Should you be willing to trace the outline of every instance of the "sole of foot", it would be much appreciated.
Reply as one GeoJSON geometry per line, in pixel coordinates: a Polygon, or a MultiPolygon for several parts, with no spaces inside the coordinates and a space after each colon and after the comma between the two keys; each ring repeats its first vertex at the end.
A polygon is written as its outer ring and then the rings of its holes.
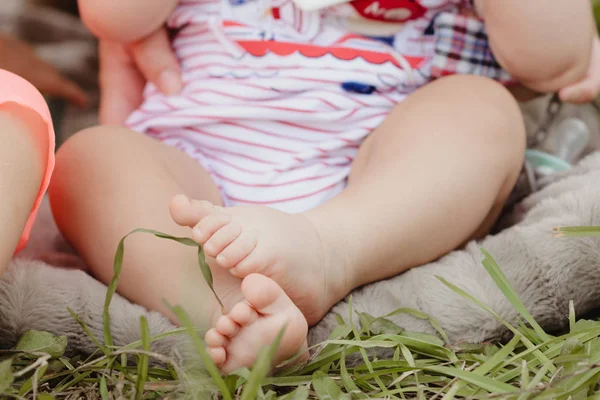
{"type": "Polygon", "coordinates": [[[243,279],[241,289],[245,300],[238,303],[225,315],[219,317],[214,327],[206,333],[205,340],[209,354],[213,360],[220,368],[223,374],[228,374],[242,367],[251,367],[262,349],[272,344],[282,329],[285,329],[279,346],[272,361],[272,368],[297,355],[301,355],[296,359],[298,363],[308,358],[307,341],[308,325],[303,315],[277,283],[268,277],[257,274],[252,274],[243,279]]]}

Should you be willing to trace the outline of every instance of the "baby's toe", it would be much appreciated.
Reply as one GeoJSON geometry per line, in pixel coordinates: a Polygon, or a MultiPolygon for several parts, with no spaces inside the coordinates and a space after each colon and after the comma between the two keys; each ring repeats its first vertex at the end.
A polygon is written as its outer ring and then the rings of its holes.
{"type": "Polygon", "coordinates": [[[236,239],[219,254],[216,258],[217,263],[224,268],[231,268],[237,265],[249,255],[255,248],[257,244],[256,236],[250,233],[242,232],[238,238],[236,239]]]}
{"type": "Polygon", "coordinates": [[[286,311],[293,303],[278,284],[271,279],[263,275],[257,274],[252,274],[243,279],[241,287],[245,300],[254,308],[263,315],[271,315],[280,313],[286,311]]]}
{"type": "Polygon", "coordinates": [[[215,329],[222,335],[228,338],[232,338],[239,332],[240,326],[228,315],[224,315],[219,317],[215,325],[215,329]]]}
{"type": "Polygon", "coordinates": [[[177,195],[171,200],[170,207],[171,216],[176,223],[182,226],[187,226],[192,227],[198,223],[202,219],[214,212],[216,206],[207,201],[191,200],[184,195],[177,195]]]}
{"type": "Polygon", "coordinates": [[[253,322],[257,320],[259,316],[256,310],[251,307],[248,303],[244,302],[240,302],[233,307],[229,313],[229,315],[232,319],[236,323],[243,328],[243,327],[253,323],[253,322]]]}
{"type": "Polygon", "coordinates": [[[204,218],[197,223],[193,229],[192,233],[192,237],[194,241],[201,244],[205,243],[219,230],[231,222],[231,215],[224,213],[213,213],[204,218]]]}
{"type": "Polygon", "coordinates": [[[228,246],[236,239],[241,235],[242,229],[241,225],[235,222],[233,222],[226,225],[213,234],[204,245],[204,250],[207,255],[211,257],[215,257],[228,246]]]}
{"type": "Polygon", "coordinates": [[[229,339],[225,336],[220,333],[214,328],[208,331],[205,336],[205,341],[206,345],[213,348],[216,347],[225,347],[229,343],[229,339]]]}
{"type": "Polygon", "coordinates": [[[235,276],[240,278],[244,278],[254,273],[262,273],[265,266],[270,264],[270,260],[265,257],[265,255],[258,251],[258,249],[253,249],[249,254],[235,265],[230,271],[231,274],[235,276]]]}
{"type": "Polygon", "coordinates": [[[211,347],[206,350],[213,361],[217,366],[221,366],[222,365],[226,362],[227,356],[225,348],[221,347],[211,347]]]}

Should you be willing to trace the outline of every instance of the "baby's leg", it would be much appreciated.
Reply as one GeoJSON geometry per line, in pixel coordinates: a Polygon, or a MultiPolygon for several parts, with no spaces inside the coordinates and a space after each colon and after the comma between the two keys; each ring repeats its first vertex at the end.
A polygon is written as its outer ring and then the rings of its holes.
{"type": "Polygon", "coordinates": [[[47,163],[48,151],[48,143],[44,144],[39,140],[41,132],[46,136],[49,128],[38,113],[13,102],[0,104],[0,188],[0,253],[0,273],[4,272],[18,245],[38,195],[47,163]]]}
{"type": "MultiPolygon", "coordinates": [[[[469,239],[487,234],[496,220],[516,181],[522,167],[526,139],[522,116],[516,102],[504,88],[490,80],[472,76],[454,76],[431,83],[415,93],[397,107],[386,120],[364,143],[354,164],[348,188],[336,198],[310,213],[314,221],[324,221],[334,228],[322,235],[333,238],[345,232],[341,240],[329,239],[334,243],[343,243],[349,251],[345,251],[345,272],[351,288],[399,274],[409,268],[427,263],[462,245],[469,239]]],[[[328,225],[320,224],[324,232],[328,225]]]]}
{"type": "MultiPolygon", "coordinates": [[[[131,231],[137,228],[148,228],[180,236],[189,235],[188,231],[176,225],[169,216],[169,199],[177,193],[185,193],[219,203],[220,197],[217,187],[197,162],[179,151],[138,133],[120,127],[97,127],[80,132],[65,143],[58,151],[55,171],[49,192],[52,210],[58,226],[68,240],[78,251],[95,276],[107,284],[113,276],[113,259],[118,242],[131,231]]],[[[120,293],[134,302],[169,315],[162,299],[172,304],[181,304],[184,294],[180,294],[180,287],[183,282],[183,274],[198,270],[195,251],[180,244],[155,238],[147,234],[135,234],[125,242],[125,260],[119,288],[120,293]]],[[[201,294],[193,307],[201,307],[206,316],[196,316],[205,322],[211,318],[216,306],[203,286],[201,274],[193,288],[201,294]]],[[[225,275],[216,279],[222,294],[240,286],[239,279],[225,275]]]]}
{"type": "MultiPolygon", "coordinates": [[[[197,162],[174,148],[124,128],[110,127],[98,127],[81,132],[65,143],[58,152],[56,170],[50,190],[51,205],[59,228],[79,252],[95,276],[107,284],[113,276],[113,258],[119,240],[135,228],[147,228],[185,237],[190,235],[189,229],[176,225],[169,213],[169,200],[180,192],[192,197],[206,199],[215,204],[220,203],[220,193],[210,177],[197,162]]],[[[213,295],[207,286],[199,268],[196,249],[145,234],[136,234],[125,241],[125,255],[119,287],[119,293],[134,302],[172,317],[163,300],[182,306],[190,315],[199,328],[209,328],[222,315],[213,295]]],[[[279,358],[284,359],[295,354],[306,341],[307,323],[291,301],[276,285],[267,299],[256,298],[253,291],[242,293],[239,279],[220,268],[213,268],[215,289],[228,311],[241,302],[260,316],[246,326],[250,332],[263,332],[266,325],[269,331],[278,331],[288,323],[295,329],[286,333],[283,343],[290,346],[280,349],[279,358]],[[301,341],[287,339],[303,329],[301,341]]],[[[240,348],[249,340],[256,346],[255,335],[248,336],[242,333],[230,341],[240,348]]],[[[210,350],[223,355],[223,342],[220,348],[210,350]]],[[[235,368],[240,365],[230,361],[226,368],[235,368]]],[[[199,218],[192,214],[179,221],[184,223],[186,218],[199,218]]],[[[270,336],[266,336],[258,342],[264,343],[270,336]]]]}
{"type": "Polygon", "coordinates": [[[522,118],[518,106],[508,91],[490,80],[468,76],[454,76],[429,84],[412,95],[393,110],[386,120],[364,143],[354,164],[348,188],[332,200],[306,213],[292,215],[259,206],[237,207],[223,209],[204,203],[191,204],[176,199],[173,206],[177,215],[194,212],[202,218],[186,221],[191,226],[198,222],[193,235],[216,260],[217,264],[239,278],[258,272],[273,278],[300,308],[311,324],[318,322],[331,306],[344,297],[355,287],[402,273],[408,269],[435,259],[466,242],[470,238],[485,234],[495,221],[517,178],[523,162],[525,135],[522,118]]]}

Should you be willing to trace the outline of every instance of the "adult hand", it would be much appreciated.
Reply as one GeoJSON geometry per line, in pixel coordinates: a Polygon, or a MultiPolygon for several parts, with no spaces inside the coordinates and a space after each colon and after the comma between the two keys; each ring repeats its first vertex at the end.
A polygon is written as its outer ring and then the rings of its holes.
{"type": "Polygon", "coordinates": [[[48,95],[61,98],[67,100],[73,104],[82,107],[86,105],[88,100],[84,90],[75,83],[60,74],[55,67],[38,57],[32,47],[26,43],[10,35],[0,34],[0,68],[18,75],[27,80],[41,92],[48,95]]]}
{"type": "Polygon", "coordinates": [[[100,40],[100,85],[101,89],[100,110],[100,123],[122,125],[128,116],[140,105],[143,99],[143,91],[146,83],[150,82],[154,84],[166,95],[172,95],[177,93],[182,89],[182,84],[179,64],[171,47],[166,29],[162,28],[145,38],[134,43],[126,45],[100,40]]]}

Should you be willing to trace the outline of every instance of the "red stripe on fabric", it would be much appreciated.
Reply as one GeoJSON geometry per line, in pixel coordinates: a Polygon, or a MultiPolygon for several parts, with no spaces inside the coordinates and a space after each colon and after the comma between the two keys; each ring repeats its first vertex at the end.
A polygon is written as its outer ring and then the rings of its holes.
{"type": "Polygon", "coordinates": [[[199,134],[231,142],[250,146],[283,153],[288,154],[294,154],[295,152],[291,150],[276,147],[242,140],[225,136],[214,134],[200,129],[196,127],[188,127],[189,130],[199,133],[199,134]]]}
{"type": "Polygon", "coordinates": [[[279,134],[249,126],[242,124],[238,122],[228,121],[224,121],[223,124],[242,128],[267,135],[284,139],[291,141],[294,141],[304,143],[318,143],[322,140],[314,139],[316,140],[305,139],[279,134]]]}
{"type": "Polygon", "coordinates": [[[327,178],[332,176],[336,174],[330,174],[311,177],[303,178],[285,182],[272,184],[262,184],[252,183],[237,181],[222,174],[216,173],[215,174],[218,178],[224,181],[245,187],[262,188],[267,188],[282,187],[299,183],[327,178]]]}
{"type": "Polygon", "coordinates": [[[183,30],[177,34],[176,39],[182,37],[189,37],[198,35],[211,33],[210,29],[208,28],[203,28],[199,30],[185,29],[183,30]]]}
{"type": "Polygon", "coordinates": [[[181,55],[179,56],[183,58],[192,59],[197,57],[214,56],[224,56],[231,57],[231,53],[228,52],[224,50],[222,51],[218,51],[213,50],[209,51],[199,51],[191,54],[181,55]]]}
{"type": "MultiPolygon", "coordinates": [[[[276,97],[268,98],[261,98],[245,97],[235,94],[216,90],[212,89],[204,89],[200,90],[195,90],[186,94],[189,96],[196,94],[209,93],[217,94],[226,97],[233,98],[239,100],[260,102],[271,101],[275,101],[282,100],[281,93],[274,91],[270,91],[276,94],[276,97]]],[[[324,99],[317,96],[306,96],[298,95],[298,99],[307,100],[317,100],[322,102],[337,111],[342,110],[332,103],[324,99]]],[[[308,112],[306,110],[291,108],[269,105],[260,104],[261,107],[274,108],[282,110],[285,110],[301,112],[308,112]]],[[[188,96],[184,96],[185,99],[188,96]]]]}
{"type": "MultiPolygon", "coordinates": [[[[209,150],[214,152],[219,153],[230,155],[242,158],[256,162],[261,164],[272,165],[277,165],[277,163],[254,157],[244,153],[241,153],[220,148],[203,144],[189,144],[193,146],[200,147],[197,151],[202,152],[205,150],[209,150]]],[[[160,140],[178,140],[182,139],[181,134],[174,133],[172,134],[165,134],[160,132],[152,134],[160,140]]],[[[190,143],[185,140],[185,135],[183,138],[185,143],[190,143]]],[[[185,134],[190,132],[185,131],[182,133],[185,134]]],[[[195,133],[189,133],[191,134],[196,134],[195,133]]]]}
{"type": "Polygon", "coordinates": [[[277,122],[286,125],[295,127],[301,129],[308,130],[314,132],[324,133],[329,134],[337,134],[341,133],[345,131],[345,129],[337,130],[328,130],[321,128],[312,127],[304,125],[297,123],[286,121],[277,120],[274,122],[277,122]]]}
{"type": "Polygon", "coordinates": [[[254,175],[263,175],[264,171],[251,170],[232,163],[220,157],[216,156],[212,154],[205,154],[197,150],[196,154],[198,154],[206,158],[214,161],[215,162],[223,164],[229,166],[229,167],[240,171],[246,173],[254,175]]]}
{"type": "Polygon", "coordinates": [[[192,47],[209,45],[216,44],[216,45],[220,44],[216,39],[212,38],[196,38],[192,36],[194,39],[185,38],[185,41],[176,41],[173,43],[173,47],[178,50],[182,50],[188,47],[192,47]]]}
{"type": "Polygon", "coordinates": [[[281,203],[294,201],[299,200],[313,196],[321,193],[336,187],[339,183],[335,183],[324,188],[320,189],[317,191],[306,194],[294,196],[292,197],[273,200],[264,201],[260,201],[245,199],[234,197],[228,194],[227,193],[227,197],[231,200],[238,202],[250,204],[264,205],[281,203]]]}

